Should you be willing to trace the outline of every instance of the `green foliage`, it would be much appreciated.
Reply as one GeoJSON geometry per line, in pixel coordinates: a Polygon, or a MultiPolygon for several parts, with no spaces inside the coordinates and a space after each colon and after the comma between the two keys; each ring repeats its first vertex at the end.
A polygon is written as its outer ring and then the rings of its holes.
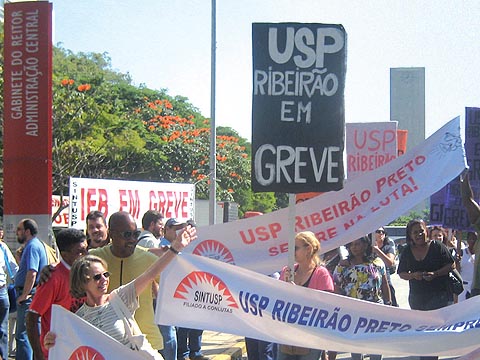
{"type": "Polygon", "coordinates": [[[406,226],[410,220],[415,219],[422,219],[426,221],[428,224],[430,218],[429,209],[427,208],[420,212],[416,211],[412,211],[406,216],[401,216],[389,224],[387,225],[392,226],[406,226]]]}
{"type": "MultiPolygon", "coordinates": [[[[74,53],[57,45],[53,51],[53,181],[54,193],[64,195],[68,193],[69,177],[81,177],[138,180],[164,182],[196,183],[196,198],[205,199],[209,197],[210,165],[210,122],[184,96],[170,97],[165,89],[157,90],[148,89],[143,85],[134,87],[130,75],[111,70],[111,61],[107,53],[74,53]]],[[[250,185],[250,167],[251,147],[247,140],[240,137],[234,129],[226,127],[217,127],[216,169],[217,200],[238,202],[241,216],[247,210],[269,212],[278,208],[274,194],[253,194],[250,185]]],[[[1,113],[3,123],[3,77],[0,81],[1,113]]],[[[0,55],[0,64],[3,70],[3,51],[0,55]]],[[[2,30],[0,44],[3,49],[3,34],[2,30]]]]}
{"type": "MultiPolygon", "coordinates": [[[[169,100],[144,98],[144,104],[135,110],[132,119],[136,118],[144,124],[146,130],[153,134],[163,141],[162,150],[165,155],[165,161],[159,165],[159,172],[170,181],[196,183],[196,196],[201,199],[207,199],[209,195],[210,169],[210,130],[209,121],[197,114],[191,114],[186,117],[179,116],[174,106],[169,100]]],[[[250,188],[249,175],[249,163],[248,156],[245,152],[246,146],[238,145],[240,141],[235,131],[229,130],[227,136],[225,131],[217,136],[216,161],[216,172],[217,200],[230,201],[235,201],[241,205],[245,192],[250,188]]]]}
{"type": "Polygon", "coordinates": [[[275,210],[276,210],[276,199],[274,193],[270,192],[264,192],[262,193],[257,193],[253,194],[253,206],[252,210],[259,211],[265,213],[271,212],[275,210]]]}
{"type": "MultiPolygon", "coordinates": [[[[196,194],[199,199],[209,198],[210,150],[210,122],[183,96],[169,97],[165,90],[158,91],[131,85],[130,76],[111,71],[110,58],[105,54],[75,54],[61,48],[56,48],[54,62],[54,167],[56,192],[65,192],[70,176],[191,183],[196,183],[196,194]]],[[[250,185],[250,144],[231,128],[217,128],[216,174],[217,200],[239,202],[241,214],[244,206],[252,204],[250,185]]],[[[264,205],[265,209],[272,209],[271,205],[264,205]]]]}

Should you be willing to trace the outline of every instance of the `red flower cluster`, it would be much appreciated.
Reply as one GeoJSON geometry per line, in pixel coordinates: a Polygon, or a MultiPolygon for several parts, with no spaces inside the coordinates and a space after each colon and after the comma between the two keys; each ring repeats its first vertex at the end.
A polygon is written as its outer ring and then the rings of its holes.
{"type": "Polygon", "coordinates": [[[77,89],[80,93],[81,92],[87,91],[91,89],[91,85],[89,84],[82,84],[77,87],[77,89]]]}
{"type": "Polygon", "coordinates": [[[72,85],[74,84],[74,80],[72,79],[65,79],[67,78],[61,80],[61,85],[64,86],[72,85]]]}

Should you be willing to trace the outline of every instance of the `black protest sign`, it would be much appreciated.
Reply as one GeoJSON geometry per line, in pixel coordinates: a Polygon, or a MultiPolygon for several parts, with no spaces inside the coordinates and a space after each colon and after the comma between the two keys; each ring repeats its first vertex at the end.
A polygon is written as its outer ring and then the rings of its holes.
{"type": "MultiPolygon", "coordinates": [[[[469,107],[465,109],[465,148],[467,160],[469,167],[469,178],[471,186],[480,187],[480,108],[469,107]]],[[[475,193],[478,199],[479,194],[475,193]]]]}
{"type": "MultiPolygon", "coordinates": [[[[435,224],[454,229],[461,230],[473,230],[469,221],[466,209],[462,202],[460,179],[457,177],[438,192],[430,197],[430,224],[435,224]]],[[[468,165],[469,165],[469,179],[476,201],[480,203],[480,108],[470,108],[465,108],[465,142],[464,146],[468,165]]],[[[447,138],[450,135],[446,134],[447,138]]]]}
{"type": "Polygon", "coordinates": [[[470,226],[466,209],[462,204],[461,195],[461,186],[460,181],[457,177],[439,191],[430,197],[430,225],[439,225],[450,228],[460,230],[468,230],[470,226]]]}
{"type": "Polygon", "coordinates": [[[253,50],[252,159],[252,187],[254,191],[261,192],[272,191],[293,193],[342,190],[344,177],[343,157],[344,143],[344,94],[346,67],[346,34],[342,25],[286,23],[254,23],[252,26],[253,50]]]}

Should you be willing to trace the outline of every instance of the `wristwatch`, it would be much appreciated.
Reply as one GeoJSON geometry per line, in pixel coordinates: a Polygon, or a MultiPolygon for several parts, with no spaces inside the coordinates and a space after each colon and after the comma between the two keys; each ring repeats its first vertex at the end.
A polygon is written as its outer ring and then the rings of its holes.
{"type": "Polygon", "coordinates": [[[181,253],[174,248],[172,247],[174,246],[169,246],[169,247],[168,249],[173,252],[173,253],[177,255],[181,253]]]}

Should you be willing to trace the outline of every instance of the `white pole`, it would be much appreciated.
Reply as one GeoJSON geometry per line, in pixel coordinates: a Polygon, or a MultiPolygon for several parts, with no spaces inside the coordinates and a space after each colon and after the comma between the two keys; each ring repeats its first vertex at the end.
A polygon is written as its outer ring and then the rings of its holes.
{"type": "Polygon", "coordinates": [[[288,223],[288,266],[291,270],[291,277],[288,281],[294,281],[294,274],[295,252],[295,220],[296,212],[295,205],[296,207],[295,201],[296,199],[295,194],[289,193],[289,200],[288,223]]]}
{"type": "Polygon", "coordinates": [[[209,212],[209,224],[211,225],[215,224],[216,214],[216,137],[215,114],[215,87],[216,79],[215,81],[216,63],[216,0],[212,0],[211,3],[211,112],[210,127],[211,131],[210,152],[210,173],[209,212]]]}

